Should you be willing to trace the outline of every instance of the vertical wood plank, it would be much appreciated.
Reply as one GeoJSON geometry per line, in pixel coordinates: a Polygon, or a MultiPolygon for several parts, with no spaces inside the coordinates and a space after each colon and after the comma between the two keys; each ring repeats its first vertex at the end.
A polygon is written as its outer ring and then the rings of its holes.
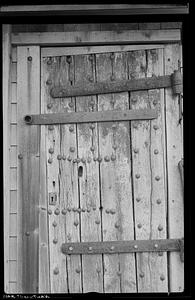
{"type": "MultiPolygon", "coordinates": [[[[134,237],[132,206],[131,177],[130,150],[129,123],[125,122],[116,123],[115,122],[108,122],[99,124],[99,145],[102,161],[100,165],[101,177],[101,193],[103,210],[102,217],[102,224],[103,240],[118,240],[133,239],[134,237]]],[[[104,255],[104,284],[106,293],[135,292],[136,290],[135,267],[134,254],[126,254],[124,255],[113,254],[109,255],[104,255]]],[[[114,77],[121,79],[127,77],[126,68],[126,61],[125,54],[109,55],[111,54],[102,54],[96,55],[97,61],[97,81],[110,80],[114,77]]],[[[98,110],[115,110],[128,109],[129,105],[128,98],[128,93],[122,93],[115,95],[104,95],[98,96],[98,110]]]]}
{"type": "MultiPolygon", "coordinates": [[[[99,164],[97,159],[98,157],[98,143],[97,124],[86,123],[77,125],[78,152],[78,156],[81,160],[77,167],[82,169],[83,174],[80,174],[79,179],[80,205],[81,209],[85,209],[84,213],[81,211],[81,242],[94,241],[101,241],[101,226],[99,180],[99,164]]],[[[83,292],[103,292],[103,280],[102,259],[102,255],[82,255],[83,292]]],[[[93,82],[95,79],[95,59],[94,55],[79,55],[75,57],[75,83],[79,83],[93,82]]],[[[76,111],[97,111],[97,103],[95,95],[88,97],[76,97],[76,111]]]]}
{"type": "Polygon", "coordinates": [[[10,103],[9,99],[10,95],[10,64],[11,46],[10,39],[11,29],[11,25],[7,24],[3,26],[3,86],[3,154],[4,152],[3,161],[4,178],[3,183],[4,205],[4,290],[7,294],[9,291],[9,250],[8,252],[9,246],[9,220],[10,200],[9,195],[10,197],[9,190],[10,186],[9,169],[9,147],[10,143],[9,128],[9,124],[10,120],[9,119],[10,103]]]}
{"type": "MultiPolygon", "coordinates": [[[[133,168],[134,201],[135,209],[135,223],[136,239],[157,239],[166,237],[166,192],[165,181],[164,158],[163,118],[162,113],[164,108],[163,97],[159,97],[163,94],[159,90],[150,91],[131,92],[131,107],[134,109],[149,107],[154,107],[154,101],[156,101],[158,106],[159,116],[155,121],[136,121],[132,122],[131,130],[132,134],[133,168]],[[162,205],[158,204],[160,198],[162,205]]],[[[138,253],[137,259],[138,292],[167,292],[167,272],[166,255],[160,256],[156,253],[138,253]]],[[[142,78],[146,76],[157,75],[160,71],[162,74],[162,52],[160,58],[156,49],[147,52],[143,51],[138,51],[130,53],[129,68],[131,78],[142,78]]]]}
{"type": "Polygon", "coordinates": [[[18,121],[18,132],[17,136],[18,154],[22,155],[22,159],[19,160],[18,169],[18,252],[18,291],[26,293],[33,293],[37,292],[38,284],[38,220],[39,188],[39,127],[30,127],[26,126],[23,119],[25,114],[34,113],[40,113],[40,50],[38,46],[26,47],[18,47],[17,90],[17,95],[18,103],[17,107],[18,121]]]}
{"type": "Polygon", "coordinates": [[[17,282],[9,282],[9,293],[14,294],[18,293],[17,292],[17,282]]]}
{"type": "Polygon", "coordinates": [[[9,240],[9,259],[12,260],[16,260],[17,258],[17,250],[16,252],[17,246],[17,238],[15,237],[10,237],[9,240]]]}
{"type": "MultiPolygon", "coordinates": [[[[167,157],[168,179],[168,238],[182,238],[184,234],[184,214],[182,185],[178,168],[178,163],[183,156],[183,130],[182,123],[180,124],[178,123],[179,119],[179,110],[178,97],[172,95],[172,91],[170,87],[165,89],[166,105],[166,121],[167,143],[167,157]]],[[[170,292],[182,292],[184,289],[184,263],[181,262],[180,258],[179,253],[172,252],[174,253],[170,253],[169,260],[169,268],[170,288],[170,292]]],[[[165,72],[166,75],[172,74],[174,70],[178,69],[178,60],[181,60],[181,52],[179,43],[172,45],[167,45],[164,50],[165,52],[164,56],[165,72]]]]}

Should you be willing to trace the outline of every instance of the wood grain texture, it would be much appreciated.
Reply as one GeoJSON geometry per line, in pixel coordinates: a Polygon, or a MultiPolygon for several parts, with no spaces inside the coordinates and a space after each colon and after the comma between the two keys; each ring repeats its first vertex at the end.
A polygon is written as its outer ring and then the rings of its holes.
{"type": "Polygon", "coordinates": [[[11,39],[13,45],[39,45],[46,46],[53,45],[57,46],[65,44],[68,45],[74,44],[75,45],[90,44],[88,45],[97,44],[104,44],[104,45],[116,43],[124,44],[143,43],[156,43],[179,42],[181,38],[181,34],[179,29],[167,29],[162,30],[130,30],[115,32],[117,31],[90,31],[86,34],[87,33],[82,31],[74,32],[48,32],[28,33],[24,33],[12,34],[11,39]]]}
{"type": "MultiPolygon", "coordinates": [[[[182,122],[179,126],[179,111],[178,98],[172,95],[171,89],[165,89],[166,105],[166,120],[167,142],[167,157],[168,179],[168,230],[169,238],[179,237],[183,237],[184,233],[184,212],[183,193],[180,175],[178,167],[178,163],[183,156],[183,129],[182,122]]],[[[181,262],[178,253],[170,253],[169,262],[169,267],[170,289],[171,292],[182,292],[184,289],[184,263],[181,262]]],[[[178,60],[182,61],[181,60],[181,50],[180,45],[177,44],[173,45],[167,45],[165,48],[164,58],[165,70],[165,74],[170,74],[173,70],[178,69],[178,60]]]]}
{"type": "MultiPolygon", "coordinates": [[[[155,100],[158,106],[159,117],[150,123],[150,121],[133,122],[131,129],[132,137],[133,165],[133,174],[135,218],[135,223],[136,239],[147,239],[162,238],[166,236],[166,211],[165,190],[164,157],[163,155],[164,147],[162,115],[164,105],[159,90],[144,92],[131,92],[131,107],[134,108],[154,107],[152,103],[155,100]],[[158,205],[156,201],[159,196],[163,204],[158,205]],[[158,231],[158,225],[162,226],[163,231],[158,231]],[[158,131],[154,129],[154,125],[158,126],[158,131]],[[155,156],[154,152],[155,149],[159,151],[155,156]],[[156,180],[156,176],[159,176],[158,180],[156,180]]],[[[138,288],[138,292],[163,292],[167,291],[166,256],[159,257],[157,253],[144,253],[137,255],[137,266],[138,288]]],[[[152,50],[147,52],[142,51],[132,52],[129,57],[130,69],[130,76],[136,77],[145,77],[147,75],[157,74],[162,71],[162,58],[156,50],[152,50]]]]}
{"type": "Polygon", "coordinates": [[[9,250],[8,252],[9,246],[9,222],[10,200],[10,194],[9,190],[10,186],[9,160],[10,133],[9,131],[10,115],[9,117],[10,105],[10,68],[11,63],[10,59],[11,51],[11,45],[10,41],[11,37],[11,26],[4,24],[2,33],[3,41],[3,60],[2,64],[4,77],[3,75],[3,154],[4,152],[3,161],[4,177],[3,181],[4,207],[3,216],[4,214],[4,290],[6,293],[9,292],[9,250]]]}
{"type": "Polygon", "coordinates": [[[36,293],[38,286],[38,215],[39,193],[39,128],[30,128],[26,127],[23,121],[24,114],[30,113],[40,113],[40,63],[40,54],[39,47],[35,46],[30,47],[18,47],[17,88],[17,95],[18,103],[17,107],[18,123],[18,132],[17,136],[18,154],[21,154],[23,158],[19,160],[18,169],[18,180],[17,184],[18,190],[18,243],[17,247],[18,255],[18,266],[17,270],[18,274],[18,290],[27,293],[36,293]]]}
{"type": "MultiPolygon", "coordinates": [[[[130,164],[129,124],[127,122],[107,123],[98,124],[100,153],[102,160],[100,165],[101,179],[101,198],[103,208],[102,217],[102,226],[103,240],[122,240],[128,238],[134,238],[133,229],[131,193],[130,164]],[[109,161],[105,161],[105,157],[109,157],[109,161]],[[114,130],[113,124],[116,126],[114,130]]],[[[111,255],[104,255],[104,285],[106,293],[134,292],[136,289],[134,258],[134,254],[115,254],[111,255]]],[[[97,54],[97,81],[109,79],[112,74],[119,78],[127,76],[126,71],[125,55],[121,54],[116,54],[112,60],[108,54],[97,54]]],[[[112,110],[122,110],[127,109],[129,105],[127,93],[121,93],[116,96],[112,94],[98,96],[98,109],[101,111],[112,110]]]]}
{"type": "MultiPolygon", "coordinates": [[[[93,130],[90,123],[87,123],[87,117],[85,123],[77,125],[78,156],[78,158],[85,158],[86,162],[82,162],[78,164],[78,168],[82,168],[83,172],[83,176],[79,176],[79,189],[80,207],[85,208],[87,212],[81,213],[81,242],[92,241],[101,241],[101,210],[99,209],[100,205],[99,178],[99,164],[97,160],[98,156],[98,142],[97,123],[92,125],[94,126],[93,130]]],[[[88,255],[82,255],[83,292],[103,292],[103,276],[102,255],[96,255],[92,257],[88,255]]],[[[75,84],[79,83],[84,84],[88,83],[89,81],[95,81],[95,56],[81,55],[75,56],[75,84]]],[[[94,113],[97,109],[97,101],[96,96],[87,96],[83,97],[76,97],[76,112],[87,112],[90,114],[94,113]]]]}

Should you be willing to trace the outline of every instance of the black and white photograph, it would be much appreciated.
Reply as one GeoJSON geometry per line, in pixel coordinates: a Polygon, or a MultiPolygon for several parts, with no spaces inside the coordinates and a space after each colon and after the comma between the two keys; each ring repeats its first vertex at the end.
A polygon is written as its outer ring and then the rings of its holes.
{"type": "Polygon", "coordinates": [[[93,293],[121,295],[131,295],[184,293],[186,287],[184,277],[184,157],[183,104],[185,97],[183,86],[185,68],[183,47],[184,21],[178,17],[189,14],[189,4],[132,4],[124,4],[4,5],[0,6],[0,16],[4,17],[2,27],[2,71],[3,153],[3,201],[4,296],[24,294],[67,295],[93,293]],[[85,21],[78,22],[83,14],[88,16],[85,21]],[[47,15],[47,23],[38,21],[47,15]],[[170,15],[169,20],[163,19],[164,15],[170,15]],[[51,21],[54,15],[56,24],[51,21]]]}

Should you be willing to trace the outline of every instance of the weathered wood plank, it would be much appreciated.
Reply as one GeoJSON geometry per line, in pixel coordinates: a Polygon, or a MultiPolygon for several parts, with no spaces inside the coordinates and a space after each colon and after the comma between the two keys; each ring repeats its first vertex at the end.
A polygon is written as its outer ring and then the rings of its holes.
{"type": "Polygon", "coordinates": [[[17,236],[17,214],[11,214],[9,215],[10,225],[11,225],[9,231],[9,236],[17,236]]]}
{"type": "Polygon", "coordinates": [[[11,124],[10,127],[10,141],[11,145],[16,145],[17,143],[17,125],[15,124],[11,124]]]}
{"type": "MultiPolygon", "coordinates": [[[[134,197],[135,219],[135,227],[136,239],[147,239],[160,238],[162,234],[158,234],[157,224],[159,221],[159,216],[164,222],[165,215],[160,216],[160,212],[164,212],[165,202],[162,206],[162,210],[158,211],[158,204],[156,203],[158,191],[158,187],[155,182],[156,170],[156,166],[161,168],[163,163],[162,158],[163,150],[161,144],[161,129],[159,135],[153,132],[154,130],[149,121],[134,121],[131,127],[133,159],[133,177],[134,197]],[[155,148],[157,141],[158,143],[160,162],[158,160],[154,161],[153,147],[155,148]],[[157,135],[158,141],[155,140],[157,135]]],[[[161,281],[159,272],[163,272],[158,268],[159,264],[161,265],[164,258],[158,257],[158,254],[141,253],[143,254],[137,254],[137,266],[138,292],[153,292],[166,291],[166,280],[161,281]]],[[[155,55],[146,57],[145,51],[138,51],[130,53],[129,62],[129,66],[130,76],[145,77],[146,72],[159,72],[161,65],[160,67],[157,57],[154,61],[155,55]]],[[[157,91],[150,91],[148,96],[148,92],[131,92],[131,108],[141,108],[150,107],[150,100],[149,95],[155,100],[162,101],[159,97],[157,91]]],[[[164,178],[164,174],[162,174],[163,179],[160,178],[163,182],[164,178]]],[[[163,194],[164,192],[164,187],[162,186],[163,194]]],[[[161,191],[161,197],[164,197],[161,191]]]]}
{"type": "Polygon", "coordinates": [[[138,23],[138,26],[140,30],[147,30],[145,29],[149,30],[150,29],[155,30],[160,29],[160,23],[152,23],[149,22],[145,23],[138,23]]]}
{"type": "MultiPolygon", "coordinates": [[[[168,232],[169,238],[175,238],[177,235],[177,238],[183,237],[184,233],[184,218],[183,195],[181,180],[178,167],[178,163],[183,156],[183,132],[182,123],[180,124],[178,123],[179,119],[179,111],[178,98],[173,96],[171,91],[168,87],[165,91],[166,103],[166,120],[167,142],[167,157],[168,179],[168,232]]],[[[182,292],[184,289],[184,265],[181,261],[179,255],[176,253],[170,253],[169,264],[170,292],[182,292]]],[[[165,54],[164,58],[165,64],[165,73],[170,74],[174,70],[178,68],[178,60],[182,61],[181,60],[181,54],[180,45],[176,44],[177,45],[167,45],[165,48],[165,54]]]]}
{"type": "Polygon", "coordinates": [[[11,96],[10,94],[11,100],[11,104],[13,104],[17,103],[17,83],[11,83],[11,96]]]}
{"type": "Polygon", "coordinates": [[[11,103],[11,117],[10,122],[12,123],[16,123],[17,121],[17,104],[13,103],[11,103]]]}
{"type": "Polygon", "coordinates": [[[10,180],[9,185],[11,190],[17,189],[17,169],[13,168],[11,168],[10,171],[10,180]]]}
{"type": "Polygon", "coordinates": [[[13,45],[35,45],[48,46],[53,44],[57,46],[65,44],[68,45],[72,44],[77,45],[81,45],[86,43],[90,45],[93,44],[103,44],[105,45],[115,43],[125,44],[140,43],[157,43],[179,42],[181,39],[181,34],[179,29],[166,29],[164,30],[128,30],[120,32],[112,31],[89,31],[86,35],[86,32],[58,32],[44,33],[40,32],[36,33],[24,33],[12,34],[11,41],[13,45]]]}
{"type": "Polygon", "coordinates": [[[9,259],[12,260],[17,260],[17,250],[16,252],[17,246],[17,238],[15,237],[10,237],[9,240],[9,259]]]}
{"type": "Polygon", "coordinates": [[[38,285],[38,215],[39,193],[39,128],[28,128],[23,121],[23,115],[29,113],[40,113],[40,54],[39,47],[35,46],[30,47],[18,47],[17,80],[17,95],[18,103],[17,107],[18,123],[18,132],[17,136],[18,154],[22,155],[18,165],[18,180],[17,184],[18,190],[18,243],[17,247],[18,255],[18,266],[17,270],[18,278],[18,291],[26,293],[36,293],[38,285]]]}
{"type": "Polygon", "coordinates": [[[10,146],[10,153],[9,151],[10,157],[9,156],[10,161],[10,167],[16,167],[17,165],[17,147],[13,146],[10,146]]]}
{"type": "Polygon", "coordinates": [[[42,57],[59,56],[68,55],[89,54],[98,53],[117,52],[121,52],[137,50],[151,49],[164,48],[164,44],[160,44],[152,45],[148,44],[144,45],[145,44],[141,45],[115,45],[99,46],[95,46],[75,47],[52,47],[48,48],[46,47],[42,49],[41,55],[42,57]]]}
{"type": "Polygon", "coordinates": [[[11,26],[4,23],[2,32],[3,42],[3,64],[2,62],[3,70],[3,154],[4,152],[3,159],[3,164],[4,176],[3,180],[4,210],[4,214],[3,212],[4,218],[4,290],[6,293],[9,292],[9,261],[8,263],[9,255],[9,237],[8,239],[9,233],[9,221],[10,199],[10,194],[9,190],[10,186],[9,160],[9,154],[10,136],[9,125],[10,119],[9,115],[10,109],[10,73],[11,63],[10,59],[11,51],[11,45],[10,41],[11,37],[11,26]]]}
{"type": "Polygon", "coordinates": [[[12,83],[16,83],[17,81],[17,63],[16,62],[12,62],[11,67],[11,81],[12,83]]]}
{"type": "Polygon", "coordinates": [[[16,261],[12,260],[14,261],[9,261],[9,271],[10,275],[9,280],[12,281],[16,282],[17,280],[17,261],[16,261]]]}
{"type": "Polygon", "coordinates": [[[17,292],[17,282],[9,282],[9,293],[14,294],[18,293],[17,292]]]}
{"type": "Polygon", "coordinates": [[[178,28],[182,28],[182,22],[164,22],[160,23],[161,25],[161,29],[169,29],[178,28]]]}
{"type": "MultiPolygon", "coordinates": [[[[78,164],[78,168],[81,168],[83,174],[80,174],[79,179],[80,207],[85,209],[87,211],[81,213],[80,221],[81,223],[81,242],[92,241],[101,241],[101,210],[99,209],[100,205],[99,178],[99,164],[97,160],[98,156],[98,141],[97,124],[93,124],[87,123],[77,125],[78,156],[78,157],[85,160],[84,164],[82,161],[78,164]]],[[[88,255],[82,255],[83,292],[103,292],[103,276],[102,255],[96,255],[92,257],[88,255]]],[[[90,81],[95,81],[95,56],[91,55],[79,55],[75,57],[75,83],[85,84],[90,81]]],[[[76,97],[76,112],[88,112],[91,114],[97,110],[97,101],[96,96],[90,96],[86,97],[76,97]]]]}
{"type": "Polygon", "coordinates": [[[17,212],[17,191],[10,191],[10,213],[17,212]]]}
{"type": "MultiPolygon", "coordinates": [[[[130,154],[129,129],[128,122],[110,123],[102,123],[98,125],[99,131],[99,142],[100,154],[103,160],[100,165],[101,177],[101,194],[103,210],[102,215],[102,222],[103,240],[117,240],[134,239],[133,229],[131,193],[131,185],[130,176],[131,170],[129,154],[130,154]]],[[[136,292],[135,265],[134,254],[121,255],[115,254],[110,255],[103,255],[105,268],[104,273],[104,280],[105,292],[136,292]]],[[[107,54],[101,54],[96,56],[97,64],[97,80],[108,79],[112,75],[120,79],[127,76],[126,69],[126,55],[122,54],[115,54],[112,58],[107,54]]],[[[98,96],[98,109],[103,112],[110,109],[117,110],[124,110],[129,107],[128,98],[128,93],[121,93],[116,96],[114,94],[98,96]]]]}

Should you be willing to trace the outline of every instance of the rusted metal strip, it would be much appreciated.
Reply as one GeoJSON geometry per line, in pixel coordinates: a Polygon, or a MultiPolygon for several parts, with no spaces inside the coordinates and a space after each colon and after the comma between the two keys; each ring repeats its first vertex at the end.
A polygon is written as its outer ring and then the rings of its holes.
{"type": "Polygon", "coordinates": [[[51,88],[50,93],[53,98],[59,98],[77,96],[84,96],[98,94],[103,94],[120,92],[141,90],[154,89],[169,87],[173,87],[173,93],[178,94],[176,93],[181,93],[182,89],[182,77],[180,72],[177,69],[173,74],[164,76],[157,76],[159,77],[154,76],[149,78],[145,78],[129,80],[104,81],[102,82],[90,83],[80,84],[72,86],[66,86],[62,87],[60,86],[51,88]]]}
{"type": "Polygon", "coordinates": [[[180,251],[181,255],[181,260],[183,259],[184,245],[184,239],[160,239],[156,240],[141,240],[121,241],[117,241],[95,242],[91,242],[63,243],[61,247],[61,251],[65,254],[88,254],[117,253],[152,252],[157,252],[180,251]]]}
{"type": "Polygon", "coordinates": [[[63,113],[47,114],[31,115],[27,115],[23,118],[26,124],[33,125],[40,125],[61,124],[79,123],[98,122],[118,121],[137,120],[148,120],[152,119],[157,118],[158,115],[157,110],[153,109],[138,109],[140,110],[111,111],[89,112],[85,112],[63,113]]]}

